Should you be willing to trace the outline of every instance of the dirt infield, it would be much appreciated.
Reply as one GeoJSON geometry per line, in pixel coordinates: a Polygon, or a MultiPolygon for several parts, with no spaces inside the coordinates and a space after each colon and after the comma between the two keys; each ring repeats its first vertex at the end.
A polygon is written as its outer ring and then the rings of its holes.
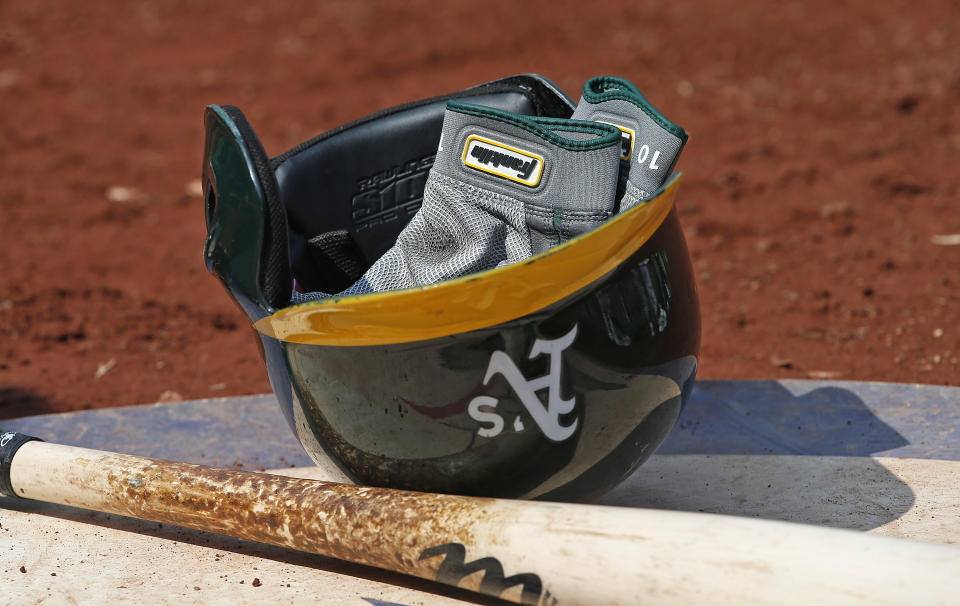
{"type": "Polygon", "coordinates": [[[36,2],[5,0],[0,12],[0,417],[175,399],[264,392],[270,389],[247,323],[202,264],[203,219],[198,191],[203,107],[210,102],[241,106],[273,156],[319,132],[384,107],[520,72],[542,72],[576,97],[585,78],[606,73],[629,77],[658,106],[692,134],[679,166],[687,176],[678,202],[698,276],[704,323],[700,376],[715,378],[828,378],[960,384],[960,58],[960,4],[819,0],[791,3],[682,1],[609,4],[528,1],[523,3],[351,2],[282,3],[198,2],[36,2]]]}

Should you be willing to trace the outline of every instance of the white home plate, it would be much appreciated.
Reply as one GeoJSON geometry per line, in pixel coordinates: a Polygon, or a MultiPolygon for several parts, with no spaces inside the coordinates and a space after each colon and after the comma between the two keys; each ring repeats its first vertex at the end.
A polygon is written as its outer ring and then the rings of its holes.
{"type": "MultiPolygon", "coordinates": [[[[602,499],[600,504],[727,514],[842,528],[925,542],[960,544],[960,389],[934,386],[818,381],[701,381],[666,444],[629,479],[602,499]]],[[[325,604],[369,606],[498,603],[477,595],[410,577],[304,553],[215,535],[32,501],[0,498],[0,603],[89,604],[132,603],[225,604],[325,604]]],[[[335,479],[336,468],[309,467],[271,396],[260,396],[121,408],[3,420],[4,427],[67,444],[249,470],[287,466],[274,472],[299,477],[335,479]]]]}

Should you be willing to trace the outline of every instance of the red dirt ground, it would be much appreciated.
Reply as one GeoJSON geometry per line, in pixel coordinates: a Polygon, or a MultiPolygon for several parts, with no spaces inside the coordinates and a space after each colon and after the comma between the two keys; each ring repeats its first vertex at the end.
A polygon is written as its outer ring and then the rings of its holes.
{"type": "Polygon", "coordinates": [[[464,87],[517,72],[542,72],[577,97],[585,78],[615,73],[635,80],[651,100],[692,134],[679,167],[687,174],[679,204],[698,276],[704,318],[701,378],[826,378],[960,384],[960,247],[943,236],[960,233],[960,4],[948,2],[811,0],[779,3],[751,0],[598,3],[278,2],[140,2],[4,0],[0,13],[0,417],[158,401],[270,391],[248,324],[202,265],[202,201],[192,188],[200,170],[202,107],[211,102],[242,107],[273,155],[321,131],[387,106],[464,87]]]}

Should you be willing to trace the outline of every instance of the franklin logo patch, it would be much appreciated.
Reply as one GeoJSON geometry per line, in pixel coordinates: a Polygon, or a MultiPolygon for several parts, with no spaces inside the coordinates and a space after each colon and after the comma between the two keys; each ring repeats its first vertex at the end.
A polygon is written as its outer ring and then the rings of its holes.
{"type": "Polygon", "coordinates": [[[538,185],[542,176],[544,160],[542,156],[529,152],[489,139],[474,135],[470,135],[466,140],[462,157],[463,163],[471,168],[495,175],[529,187],[534,187],[538,185]]]}
{"type": "Polygon", "coordinates": [[[632,129],[609,122],[598,120],[598,121],[618,128],[621,132],[621,160],[628,161],[630,160],[632,156],[635,138],[635,133],[632,129]]]}

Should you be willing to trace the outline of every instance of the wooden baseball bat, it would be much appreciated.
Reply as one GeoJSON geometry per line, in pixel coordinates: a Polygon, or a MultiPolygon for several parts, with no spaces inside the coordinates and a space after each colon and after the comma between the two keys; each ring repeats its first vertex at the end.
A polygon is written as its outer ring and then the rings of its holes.
{"type": "Polygon", "coordinates": [[[172,462],[46,443],[0,429],[0,493],[90,509],[278,545],[426,578],[523,604],[546,606],[601,604],[804,604],[960,604],[960,548],[795,524],[708,514],[456,496],[347,485],[172,462]]]}

